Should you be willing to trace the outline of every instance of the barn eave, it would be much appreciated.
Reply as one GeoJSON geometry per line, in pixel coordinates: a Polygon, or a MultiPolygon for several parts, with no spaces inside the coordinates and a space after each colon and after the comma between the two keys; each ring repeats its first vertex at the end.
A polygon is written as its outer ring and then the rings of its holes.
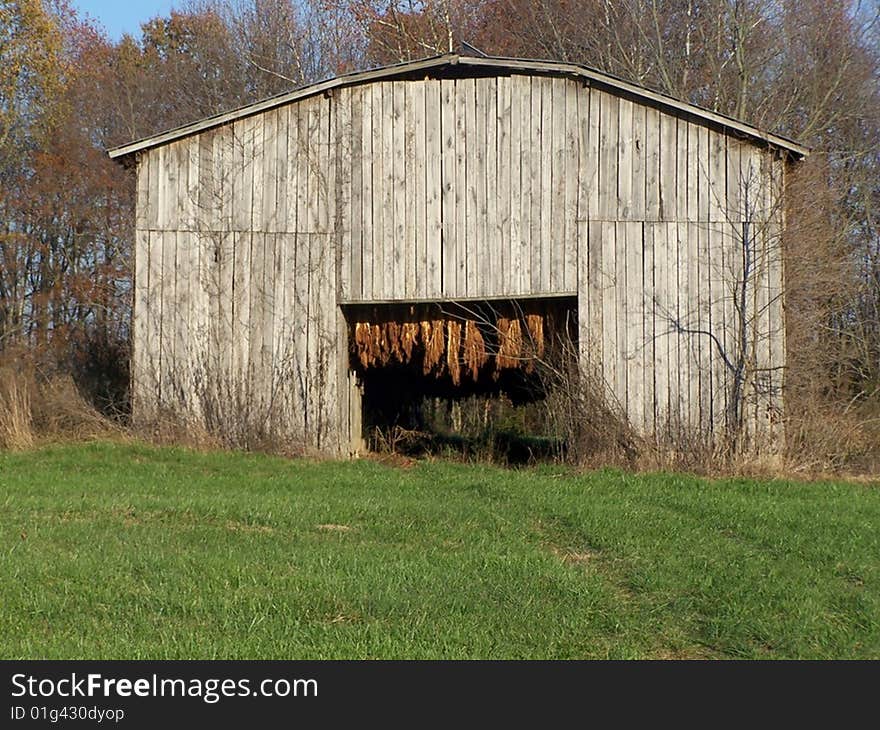
{"type": "Polygon", "coordinates": [[[495,57],[477,57],[448,54],[439,56],[341,75],[274,96],[237,109],[215,115],[108,150],[109,157],[128,163],[130,157],[146,150],[296,101],[323,93],[331,93],[334,89],[376,81],[394,79],[422,73],[460,72],[464,68],[472,68],[474,73],[485,72],[502,74],[523,73],[558,75],[581,79],[586,84],[595,85],[614,93],[630,96],[638,101],[680,114],[684,114],[699,122],[721,128],[728,132],[777,149],[796,159],[802,159],[810,153],[809,148],[785,137],[765,132],[751,125],[679,100],[584,66],[570,63],[495,57]]]}

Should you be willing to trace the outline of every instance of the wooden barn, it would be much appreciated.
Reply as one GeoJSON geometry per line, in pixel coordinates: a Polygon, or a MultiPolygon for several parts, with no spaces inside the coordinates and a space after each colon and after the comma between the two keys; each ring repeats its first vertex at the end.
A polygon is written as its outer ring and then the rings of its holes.
{"type": "Polygon", "coordinates": [[[573,328],[583,371],[597,374],[609,401],[643,434],[690,433],[710,440],[738,418],[757,444],[779,443],[784,365],[782,237],[786,170],[808,152],[793,142],[576,64],[447,55],[331,79],[114,149],[111,156],[136,165],[137,185],[132,384],[134,416],[145,419],[167,410],[215,428],[247,423],[289,435],[316,453],[348,456],[362,448],[364,373],[394,364],[411,366],[427,384],[443,379],[451,387],[496,380],[506,370],[529,369],[563,319],[573,328]]]}

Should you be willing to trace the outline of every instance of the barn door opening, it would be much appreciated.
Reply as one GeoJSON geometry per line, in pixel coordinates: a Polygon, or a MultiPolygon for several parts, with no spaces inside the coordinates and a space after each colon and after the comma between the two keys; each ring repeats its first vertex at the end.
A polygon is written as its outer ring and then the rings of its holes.
{"type": "Polygon", "coordinates": [[[486,456],[513,464],[557,456],[565,447],[560,434],[548,427],[546,398],[552,380],[547,374],[558,373],[559,361],[577,350],[576,297],[436,303],[349,305],[344,308],[348,327],[350,364],[362,387],[362,430],[368,449],[416,455],[428,453],[486,456]]]}

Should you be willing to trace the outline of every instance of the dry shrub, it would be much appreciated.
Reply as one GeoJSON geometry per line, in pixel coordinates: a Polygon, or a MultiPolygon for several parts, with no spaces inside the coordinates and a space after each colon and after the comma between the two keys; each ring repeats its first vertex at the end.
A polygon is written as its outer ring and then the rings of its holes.
{"type": "Polygon", "coordinates": [[[580,370],[575,342],[561,340],[554,350],[555,357],[539,360],[538,369],[546,394],[546,412],[552,428],[566,442],[566,453],[559,455],[567,461],[582,466],[595,467],[612,465],[633,468],[637,465],[639,454],[645,450],[644,440],[631,427],[620,405],[609,400],[607,388],[598,365],[589,365],[584,372],[580,370]]]}
{"type": "Polygon", "coordinates": [[[230,428],[224,428],[215,421],[205,423],[183,412],[170,409],[164,409],[146,418],[137,419],[131,430],[140,438],[154,445],[182,447],[198,451],[210,451],[223,450],[256,452],[292,458],[320,455],[310,453],[299,440],[266,428],[253,420],[239,420],[230,428]]]}
{"type": "Polygon", "coordinates": [[[31,448],[35,441],[30,402],[31,389],[30,384],[11,369],[3,368],[0,372],[0,448],[7,450],[19,450],[31,448]]]}
{"type": "Polygon", "coordinates": [[[191,449],[198,451],[209,451],[230,447],[222,438],[211,432],[202,424],[194,420],[183,417],[171,410],[162,410],[151,414],[148,418],[141,418],[133,422],[132,430],[141,439],[157,446],[173,446],[191,449]]]}
{"type": "Polygon", "coordinates": [[[709,435],[675,420],[668,420],[664,423],[659,424],[653,440],[643,439],[640,443],[640,448],[636,464],[637,468],[644,471],[675,471],[705,474],[717,470],[720,464],[727,462],[729,458],[729,451],[714,443],[709,435]]]}
{"type": "Polygon", "coordinates": [[[876,473],[880,464],[880,419],[872,418],[865,405],[858,407],[842,407],[838,404],[818,400],[812,403],[802,402],[793,407],[787,422],[787,463],[790,470],[797,473],[812,475],[855,473],[876,473]]]}
{"type": "MultiPolygon", "coordinates": [[[[243,383],[222,374],[220,367],[210,367],[203,363],[166,374],[165,389],[161,402],[156,399],[158,394],[150,390],[134,396],[135,406],[131,429],[140,437],[157,445],[176,445],[202,451],[221,449],[254,451],[292,457],[307,455],[301,439],[290,434],[289,401],[282,395],[293,388],[290,373],[275,373],[268,397],[259,397],[252,387],[250,378],[243,383]]],[[[194,355],[189,361],[197,362],[194,355]]]]}
{"type": "Polygon", "coordinates": [[[379,454],[398,455],[427,452],[431,441],[431,434],[417,429],[408,429],[398,425],[394,425],[387,428],[376,427],[373,431],[373,450],[379,454]]]}
{"type": "Polygon", "coordinates": [[[124,434],[123,428],[100,413],[85,400],[70,376],[62,375],[45,376],[31,372],[25,372],[23,368],[7,366],[0,370],[0,448],[14,450],[31,448],[41,442],[60,440],[83,440],[118,437],[124,434]]]}
{"type": "Polygon", "coordinates": [[[70,376],[58,375],[47,379],[41,382],[39,378],[35,379],[34,398],[31,406],[34,428],[41,437],[81,440],[122,435],[124,431],[120,425],[107,418],[86,401],[70,376]]]}

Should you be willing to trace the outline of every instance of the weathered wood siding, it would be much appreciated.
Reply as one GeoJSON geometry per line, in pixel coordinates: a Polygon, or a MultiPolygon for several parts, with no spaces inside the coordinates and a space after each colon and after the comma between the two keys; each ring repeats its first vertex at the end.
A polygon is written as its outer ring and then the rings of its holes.
{"type": "Polygon", "coordinates": [[[383,81],[355,87],[340,95],[335,105],[350,131],[340,186],[350,203],[346,217],[352,227],[343,231],[340,300],[348,302],[402,301],[569,294],[577,292],[578,84],[561,78],[516,75],[495,77],[410,81],[383,81]]]}
{"type": "Polygon", "coordinates": [[[346,453],[359,438],[359,424],[349,424],[350,396],[358,397],[349,380],[345,332],[337,302],[338,281],[335,192],[338,145],[330,99],[315,97],[160,147],[142,156],[139,164],[133,376],[136,412],[145,417],[163,408],[190,414],[195,421],[232,429],[243,423],[301,440],[303,446],[327,453],[346,453]]]}
{"type": "Polygon", "coordinates": [[[609,392],[636,427],[646,432],[709,434],[723,425],[733,375],[722,354],[734,352],[746,301],[746,328],[762,385],[749,394],[750,429],[770,434],[781,406],[779,387],[784,359],[781,256],[779,252],[784,164],[772,151],[689,118],[575,79],[546,74],[384,81],[341,87],[145,151],[139,159],[133,380],[136,411],[185,407],[194,419],[216,424],[235,412],[256,423],[283,427],[313,449],[344,454],[359,440],[359,395],[348,369],[346,332],[339,304],[578,294],[582,356],[599,367],[609,392]],[[744,241],[756,252],[743,287],[744,241]]]}

